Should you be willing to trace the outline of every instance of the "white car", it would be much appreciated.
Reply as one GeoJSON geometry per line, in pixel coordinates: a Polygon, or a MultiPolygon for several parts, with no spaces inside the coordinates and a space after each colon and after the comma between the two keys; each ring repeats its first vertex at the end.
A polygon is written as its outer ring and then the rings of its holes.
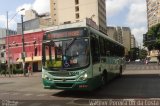
{"type": "Polygon", "coordinates": [[[140,62],[141,60],[140,59],[136,59],[135,62],[140,62]]]}

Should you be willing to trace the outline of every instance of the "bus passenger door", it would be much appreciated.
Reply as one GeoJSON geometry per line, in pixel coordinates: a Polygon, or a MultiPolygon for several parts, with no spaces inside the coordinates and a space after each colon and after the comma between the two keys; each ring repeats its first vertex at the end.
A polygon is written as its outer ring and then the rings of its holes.
{"type": "Polygon", "coordinates": [[[100,56],[99,43],[98,38],[94,37],[91,37],[91,55],[92,59],[91,57],[92,62],[92,66],[93,68],[92,69],[93,77],[96,77],[102,73],[101,70],[102,72],[101,67],[100,60],[100,56]]]}

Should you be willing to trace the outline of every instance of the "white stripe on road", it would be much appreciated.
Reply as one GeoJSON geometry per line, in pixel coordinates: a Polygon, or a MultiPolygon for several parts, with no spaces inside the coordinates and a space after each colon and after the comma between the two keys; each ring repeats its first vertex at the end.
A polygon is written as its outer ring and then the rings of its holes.
{"type": "Polygon", "coordinates": [[[24,96],[31,96],[33,94],[24,94],[24,96]]]}
{"type": "Polygon", "coordinates": [[[40,94],[36,96],[42,97],[40,96],[46,96],[48,94],[40,94]]]}
{"type": "Polygon", "coordinates": [[[10,93],[3,92],[5,93],[0,93],[1,96],[1,94],[4,95],[8,95],[10,93]]]}
{"type": "Polygon", "coordinates": [[[13,94],[9,94],[12,95],[17,95],[21,93],[11,93],[13,94]]]}

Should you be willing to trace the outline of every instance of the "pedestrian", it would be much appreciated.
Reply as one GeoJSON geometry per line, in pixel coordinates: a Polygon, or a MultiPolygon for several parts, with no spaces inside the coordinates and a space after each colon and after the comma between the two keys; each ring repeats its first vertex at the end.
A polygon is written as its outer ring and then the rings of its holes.
{"type": "Polygon", "coordinates": [[[146,64],[148,64],[148,59],[146,59],[146,64]]]}
{"type": "Polygon", "coordinates": [[[32,75],[32,68],[30,64],[29,63],[28,70],[28,76],[31,75],[32,75]]]}

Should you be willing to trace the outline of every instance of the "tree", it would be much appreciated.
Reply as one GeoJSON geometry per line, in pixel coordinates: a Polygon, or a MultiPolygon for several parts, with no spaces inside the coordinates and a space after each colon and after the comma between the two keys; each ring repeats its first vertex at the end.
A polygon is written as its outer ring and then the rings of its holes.
{"type": "Polygon", "coordinates": [[[143,49],[140,49],[139,59],[140,58],[141,59],[145,59],[147,55],[147,50],[143,49]]]}
{"type": "Polygon", "coordinates": [[[157,24],[151,27],[146,34],[146,38],[147,38],[145,42],[144,40],[144,46],[146,46],[150,52],[152,49],[159,49],[160,51],[160,23],[158,24],[157,24]]]}
{"type": "Polygon", "coordinates": [[[133,61],[139,58],[139,48],[131,48],[130,52],[129,50],[129,55],[131,56],[129,56],[132,61],[133,61]]]}

